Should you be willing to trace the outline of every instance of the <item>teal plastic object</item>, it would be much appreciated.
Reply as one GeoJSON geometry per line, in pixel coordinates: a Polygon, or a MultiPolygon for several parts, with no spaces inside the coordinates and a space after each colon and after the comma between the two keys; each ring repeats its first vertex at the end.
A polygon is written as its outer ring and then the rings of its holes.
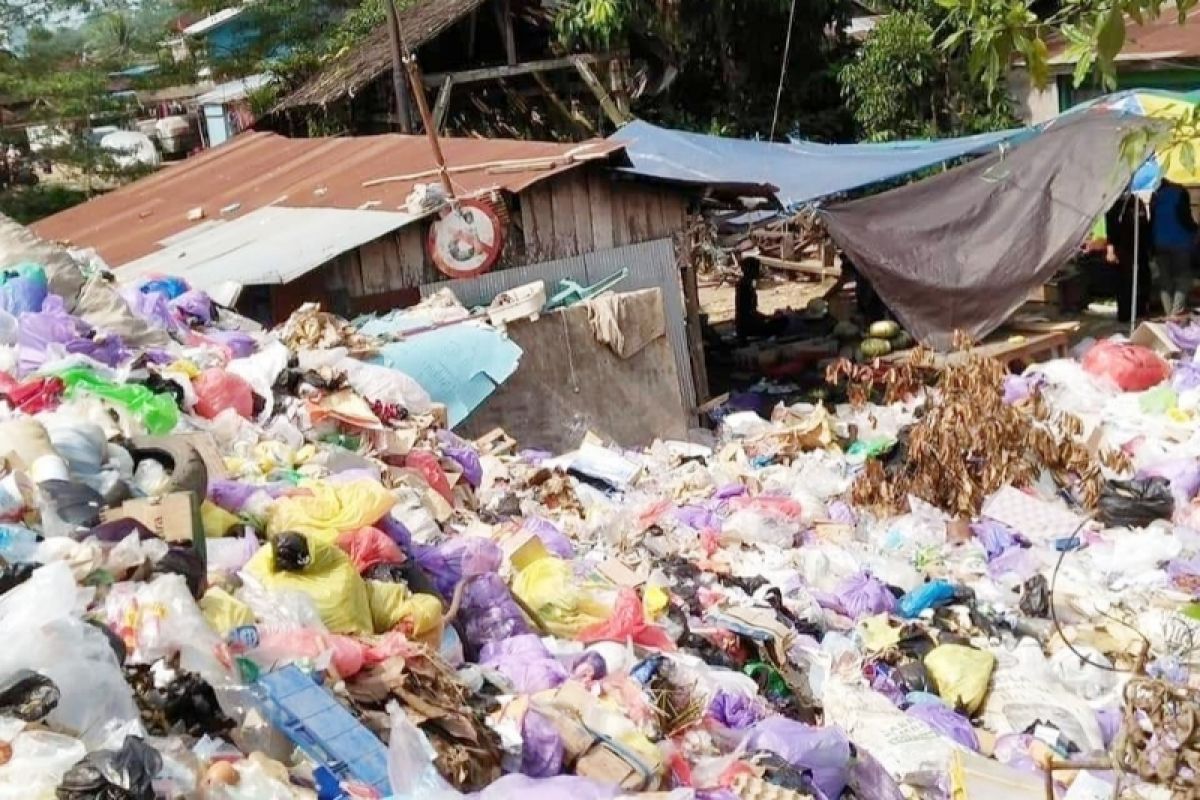
{"type": "Polygon", "coordinates": [[[545,307],[547,311],[565,307],[584,301],[609,290],[629,277],[629,268],[624,268],[619,271],[590,286],[585,287],[572,280],[566,279],[559,282],[559,291],[549,298],[545,307]]]}
{"type": "Polygon", "coordinates": [[[173,398],[167,394],[157,394],[144,386],[136,384],[120,384],[105,380],[86,367],[73,367],[57,374],[66,386],[66,394],[68,398],[83,394],[91,394],[123,407],[141,419],[152,436],[170,433],[179,422],[179,411],[173,398]]]}

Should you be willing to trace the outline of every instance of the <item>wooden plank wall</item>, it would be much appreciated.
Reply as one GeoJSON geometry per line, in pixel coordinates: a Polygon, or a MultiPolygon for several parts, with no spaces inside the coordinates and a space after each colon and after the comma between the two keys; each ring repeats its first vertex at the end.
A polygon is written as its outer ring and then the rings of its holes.
{"type": "MultiPolygon", "coordinates": [[[[688,195],[663,186],[618,179],[601,170],[578,169],[534,185],[514,201],[519,208],[510,209],[513,219],[500,269],[547,261],[672,236],[686,227],[688,195]]],[[[344,255],[322,270],[327,288],[343,290],[352,299],[364,299],[443,280],[426,251],[427,224],[411,225],[344,255]]]]}

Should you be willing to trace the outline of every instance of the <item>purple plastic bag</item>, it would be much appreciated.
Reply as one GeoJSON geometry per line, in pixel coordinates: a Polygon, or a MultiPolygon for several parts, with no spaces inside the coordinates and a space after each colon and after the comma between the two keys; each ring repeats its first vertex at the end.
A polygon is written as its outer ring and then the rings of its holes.
{"type": "Polygon", "coordinates": [[[145,293],[132,288],[120,292],[134,314],[148,322],[153,326],[171,332],[179,331],[180,327],[178,321],[169,306],[169,300],[165,295],[157,292],[145,293]]]}
{"type": "Polygon", "coordinates": [[[764,715],[764,710],[753,698],[740,694],[718,691],[711,700],[708,710],[708,715],[725,727],[736,730],[744,730],[751,727],[761,720],[764,715]]]}
{"type": "Polygon", "coordinates": [[[601,655],[593,651],[586,651],[575,661],[571,668],[571,674],[573,678],[588,680],[600,680],[607,676],[607,663],[601,655]]]}
{"type": "Polygon", "coordinates": [[[872,689],[888,698],[892,703],[898,706],[904,701],[906,696],[905,687],[899,677],[899,672],[884,664],[876,664],[870,683],[872,689]]]}
{"type": "Polygon", "coordinates": [[[1037,740],[1030,734],[1006,734],[998,737],[995,742],[993,757],[998,761],[1020,771],[1044,775],[1044,771],[1034,759],[1030,753],[1031,748],[1037,740]]]}
{"type": "Polygon", "coordinates": [[[857,523],[857,514],[851,506],[843,501],[839,500],[833,500],[827,506],[827,511],[830,521],[840,524],[853,525],[857,523]]]}
{"type": "Polygon", "coordinates": [[[250,484],[235,480],[227,479],[212,479],[209,484],[207,497],[212,503],[229,512],[235,514],[240,513],[255,494],[261,491],[273,498],[281,496],[285,491],[295,488],[289,484],[284,483],[250,484]]]}
{"type": "Polygon", "coordinates": [[[979,742],[976,732],[967,719],[944,704],[926,703],[913,706],[906,711],[908,715],[924,722],[940,734],[975,752],[979,752],[979,742]]]}
{"type": "Polygon", "coordinates": [[[499,641],[493,641],[483,645],[481,649],[479,663],[483,666],[495,669],[512,682],[518,693],[529,694],[557,687],[566,680],[568,673],[564,666],[552,657],[539,638],[533,634],[524,634],[499,641]]]}
{"type": "Polygon", "coordinates": [[[116,367],[124,361],[130,355],[130,351],[126,349],[120,337],[116,335],[106,335],[95,339],[81,338],[67,343],[65,349],[69,353],[86,355],[96,361],[111,367],[116,367]]]}
{"type": "Polygon", "coordinates": [[[526,519],[522,529],[537,536],[543,546],[554,555],[566,560],[574,559],[574,549],[570,540],[560,531],[558,527],[548,520],[537,516],[531,516],[526,519]]]}
{"type": "Polygon", "coordinates": [[[459,617],[463,622],[463,633],[469,647],[478,649],[489,643],[532,632],[528,623],[512,597],[508,587],[498,574],[492,573],[477,577],[469,582],[464,592],[459,617]]]}
{"type": "Polygon", "coordinates": [[[258,346],[256,340],[248,334],[240,331],[211,330],[204,333],[207,337],[227,348],[235,359],[248,357],[256,352],[258,346]]]}
{"type": "Polygon", "coordinates": [[[904,800],[905,796],[896,782],[877,759],[864,750],[858,749],[851,763],[848,784],[853,791],[856,798],[870,798],[870,800],[904,800]]]}
{"type": "Polygon", "coordinates": [[[1105,748],[1108,749],[1118,734],[1122,721],[1123,716],[1121,710],[1114,708],[1096,710],[1096,718],[1102,734],[1102,738],[1105,748]]]}
{"type": "Polygon", "coordinates": [[[868,616],[884,613],[891,613],[895,608],[896,601],[895,597],[885,584],[869,573],[863,572],[843,580],[835,590],[840,610],[847,616],[855,620],[868,616]]]}
{"type": "Polygon", "coordinates": [[[442,447],[442,453],[459,465],[462,470],[464,478],[472,488],[478,488],[482,481],[483,471],[479,456],[475,449],[463,439],[446,430],[440,430],[437,437],[442,447]]]}
{"type": "Polygon", "coordinates": [[[373,527],[383,532],[407,554],[411,554],[413,546],[411,533],[404,524],[389,513],[376,522],[373,527]]]}
{"type": "Polygon", "coordinates": [[[989,560],[998,556],[1008,549],[1018,544],[1018,536],[1016,532],[1002,523],[988,519],[981,519],[969,525],[972,533],[980,542],[984,548],[989,560]]]}
{"type": "Polygon", "coordinates": [[[767,750],[774,753],[798,769],[806,769],[812,772],[814,785],[829,798],[839,798],[847,783],[851,756],[850,742],[838,726],[820,727],[804,725],[781,716],[773,716],[755,725],[747,741],[747,752],[767,750]]]}
{"type": "Polygon", "coordinates": [[[1007,405],[1014,405],[1030,398],[1045,385],[1045,377],[1038,373],[1034,373],[1026,376],[1010,375],[1005,377],[1003,385],[1003,402],[1007,405]]]}
{"type": "Polygon", "coordinates": [[[56,295],[48,295],[40,312],[20,314],[18,318],[18,349],[20,369],[24,372],[33,371],[48,360],[47,349],[52,344],[66,345],[91,334],[91,328],[83,320],[66,313],[62,298],[56,295]]]}
{"type": "Polygon", "coordinates": [[[746,487],[740,484],[728,484],[728,485],[718,488],[713,497],[714,500],[722,501],[731,499],[735,497],[741,496],[747,493],[746,487]]]}
{"type": "Polygon", "coordinates": [[[509,774],[502,777],[480,792],[466,796],[470,800],[614,800],[622,793],[618,785],[601,783],[589,779],[575,776],[560,776],[538,779],[519,774],[509,774]]]}
{"type": "Polygon", "coordinates": [[[715,513],[704,507],[696,505],[688,505],[673,509],[672,516],[675,520],[697,531],[708,530],[719,530],[721,526],[720,520],[715,513]]]}
{"type": "Polygon", "coordinates": [[[44,269],[38,265],[26,264],[4,272],[10,276],[0,284],[0,308],[15,316],[40,310],[48,294],[48,284],[44,269]]]}
{"type": "Polygon", "coordinates": [[[997,579],[1007,574],[1011,573],[1019,577],[1022,582],[1029,579],[1038,569],[1038,562],[1029,550],[1013,546],[988,562],[988,572],[991,577],[997,579]]]}
{"type": "Polygon", "coordinates": [[[1177,508],[1187,506],[1200,490],[1200,461],[1184,458],[1159,463],[1138,472],[1135,477],[1140,478],[1160,477],[1166,479],[1170,484],[1173,497],[1177,508]]]}
{"type": "Polygon", "coordinates": [[[187,291],[170,301],[169,306],[176,316],[184,321],[197,321],[203,324],[209,324],[213,321],[214,313],[213,302],[207,294],[200,290],[193,289],[187,291]]]}
{"type": "Polygon", "coordinates": [[[1200,364],[1184,361],[1180,361],[1175,363],[1171,381],[1171,387],[1180,392],[1200,388],[1200,364]]]}
{"type": "Polygon", "coordinates": [[[1200,324],[1191,323],[1186,326],[1167,321],[1167,328],[1168,335],[1176,346],[1187,351],[1195,351],[1200,345],[1200,324]]]}
{"type": "Polygon", "coordinates": [[[522,734],[521,773],[532,778],[547,778],[562,774],[565,747],[562,738],[551,721],[537,711],[529,710],[522,721],[522,734]]]}
{"type": "Polygon", "coordinates": [[[740,800],[740,796],[729,789],[721,788],[714,788],[710,789],[696,789],[695,794],[695,800],[740,800]]]}

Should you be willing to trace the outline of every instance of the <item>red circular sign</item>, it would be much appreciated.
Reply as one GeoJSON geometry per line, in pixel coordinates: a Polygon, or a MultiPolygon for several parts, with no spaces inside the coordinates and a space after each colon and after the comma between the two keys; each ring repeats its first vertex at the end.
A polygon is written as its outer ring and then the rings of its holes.
{"type": "Polygon", "coordinates": [[[480,200],[470,199],[456,202],[431,224],[427,244],[431,256],[439,271],[451,278],[466,278],[478,276],[490,270],[498,260],[503,249],[505,230],[493,208],[480,200]]]}

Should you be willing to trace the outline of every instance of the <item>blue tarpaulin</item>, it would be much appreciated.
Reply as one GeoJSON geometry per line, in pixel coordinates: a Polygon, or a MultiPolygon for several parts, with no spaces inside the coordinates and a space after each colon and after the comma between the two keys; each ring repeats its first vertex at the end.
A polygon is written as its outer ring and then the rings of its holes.
{"type": "Polygon", "coordinates": [[[625,171],[645,177],[676,181],[770,190],[784,208],[867,187],[966,156],[989,152],[1006,143],[1033,135],[1033,129],[1020,129],[953,139],[875,144],[830,145],[801,141],[788,144],[726,138],[662,128],[642,121],[633,121],[611,137],[625,143],[632,166],[625,171]]]}

